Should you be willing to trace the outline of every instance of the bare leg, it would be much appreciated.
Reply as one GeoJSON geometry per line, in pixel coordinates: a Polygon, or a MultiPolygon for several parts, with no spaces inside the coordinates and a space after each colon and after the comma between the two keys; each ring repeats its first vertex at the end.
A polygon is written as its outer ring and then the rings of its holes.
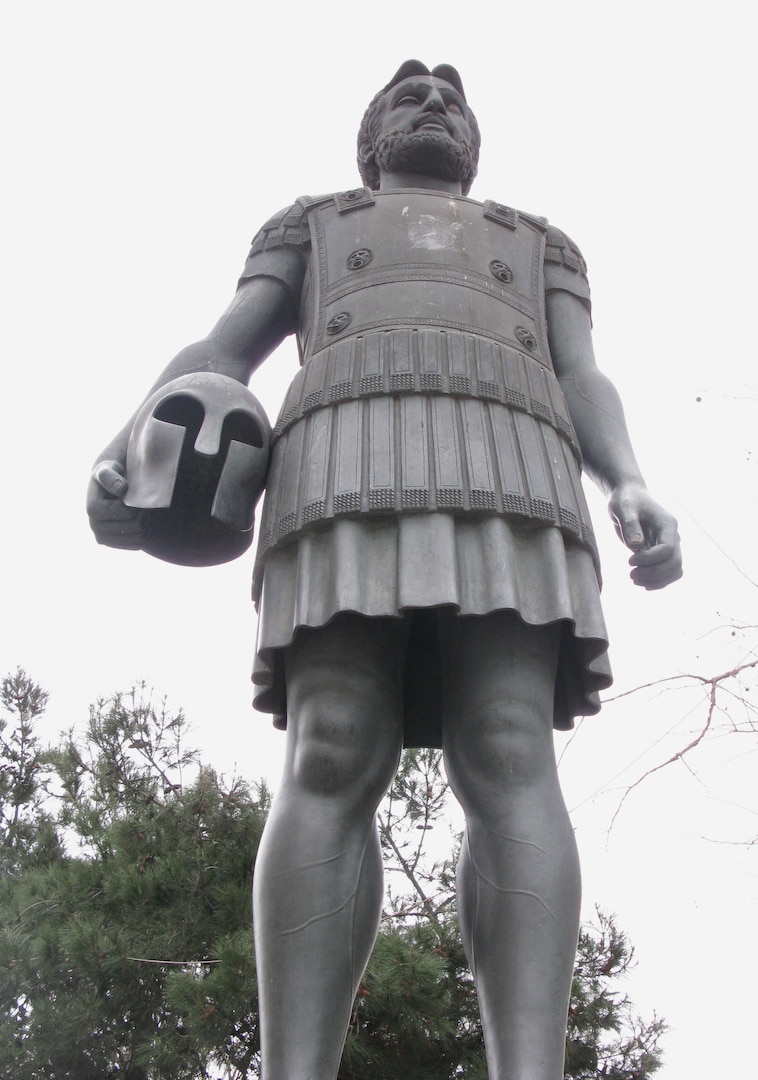
{"type": "Polygon", "coordinates": [[[383,896],[383,869],[374,812],[397,768],[402,742],[400,691],[400,627],[397,622],[342,616],[328,627],[299,634],[287,657],[288,739],[283,781],[266,825],[255,868],[254,911],[264,1080],[331,1080],[336,1077],[355,993],[377,935],[383,896]]]}
{"type": "Polygon", "coordinates": [[[445,759],[451,785],[466,812],[466,832],[458,873],[459,911],[463,940],[478,989],[491,1080],[562,1080],[567,1011],[579,924],[580,876],[575,841],[558,782],[552,739],[552,709],[559,636],[558,627],[530,628],[509,612],[461,620],[447,666],[449,678],[445,720],[445,759]]]}

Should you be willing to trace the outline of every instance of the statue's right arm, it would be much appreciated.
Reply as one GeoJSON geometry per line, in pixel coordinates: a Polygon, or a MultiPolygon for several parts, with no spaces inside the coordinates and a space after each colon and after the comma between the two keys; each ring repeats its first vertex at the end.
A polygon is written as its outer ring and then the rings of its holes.
{"type": "MultiPolygon", "coordinates": [[[[150,389],[145,399],[161,387],[181,375],[198,372],[212,372],[222,374],[247,384],[253,372],[296,326],[296,300],[282,280],[272,276],[256,276],[244,280],[230,305],[207,337],[185,348],[170,362],[150,389]]],[[[126,451],[136,410],[128,422],[98,456],[92,471],[87,494],[87,509],[91,526],[99,543],[126,549],[139,549],[142,545],[142,524],[144,512],[124,505],[122,498],[127,489],[126,472],[126,451]]],[[[288,252],[282,251],[282,259],[288,258],[288,252]]]]}

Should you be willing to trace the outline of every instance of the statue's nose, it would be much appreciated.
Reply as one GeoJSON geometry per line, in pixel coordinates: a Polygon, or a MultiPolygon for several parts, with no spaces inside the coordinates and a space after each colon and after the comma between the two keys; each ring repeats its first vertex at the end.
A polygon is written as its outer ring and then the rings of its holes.
{"type": "Polygon", "coordinates": [[[434,90],[430,95],[424,104],[424,111],[430,111],[444,114],[447,110],[444,102],[438,91],[434,90]]]}

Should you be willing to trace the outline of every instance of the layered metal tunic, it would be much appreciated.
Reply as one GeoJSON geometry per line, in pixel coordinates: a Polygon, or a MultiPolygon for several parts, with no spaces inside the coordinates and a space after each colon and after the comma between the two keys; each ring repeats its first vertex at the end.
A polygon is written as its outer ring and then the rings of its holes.
{"type": "Polygon", "coordinates": [[[274,430],[272,457],[260,527],[253,587],[260,614],[254,682],[256,708],[273,713],[278,727],[287,724],[282,654],[299,628],[324,626],[341,611],[373,617],[412,617],[405,677],[406,745],[440,745],[436,626],[432,611],[474,616],[511,609],[529,624],[564,624],[554,715],[556,727],[570,728],[573,716],[598,710],[597,691],[610,684],[595,542],[582,488],[580,448],[549,356],[544,296],[550,288],[565,289],[590,302],[582,257],[564,235],[542,220],[498,204],[421,190],[372,192],[364,188],[298,202],[270,221],[256,237],[242,278],[272,274],[283,280],[299,307],[298,336],[302,367],[289,389],[274,430]],[[277,252],[285,245],[301,253],[300,270],[283,276],[277,252]]]}

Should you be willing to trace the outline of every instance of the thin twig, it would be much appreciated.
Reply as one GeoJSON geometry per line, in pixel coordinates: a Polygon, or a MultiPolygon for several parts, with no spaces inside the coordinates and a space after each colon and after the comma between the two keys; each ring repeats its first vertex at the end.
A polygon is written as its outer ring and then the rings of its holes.
{"type": "Polygon", "coordinates": [[[200,960],[182,961],[155,959],[141,958],[129,956],[125,956],[124,959],[134,962],[161,965],[184,966],[211,965],[220,964],[222,961],[218,959],[206,959],[200,960]]]}

